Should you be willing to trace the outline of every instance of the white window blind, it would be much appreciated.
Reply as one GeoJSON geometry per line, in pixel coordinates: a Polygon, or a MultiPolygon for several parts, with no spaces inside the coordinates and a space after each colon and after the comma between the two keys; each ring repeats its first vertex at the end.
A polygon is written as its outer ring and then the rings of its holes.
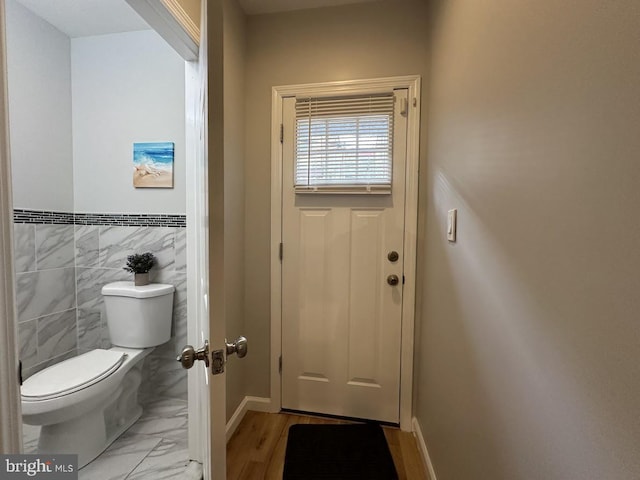
{"type": "Polygon", "coordinates": [[[295,188],[297,193],[320,192],[325,193],[391,193],[394,95],[390,92],[376,95],[323,98],[297,98],[296,103],[295,188]]]}

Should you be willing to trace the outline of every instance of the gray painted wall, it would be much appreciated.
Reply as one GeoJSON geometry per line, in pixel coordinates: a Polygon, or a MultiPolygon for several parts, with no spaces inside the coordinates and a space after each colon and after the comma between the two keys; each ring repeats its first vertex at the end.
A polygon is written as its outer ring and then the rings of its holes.
{"type": "Polygon", "coordinates": [[[185,191],[184,62],[153,30],[71,39],[13,0],[7,0],[7,53],[14,208],[109,213],[185,213],[185,191]],[[174,189],[134,189],[132,185],[132,143],[140,141],[174,141],[175,145],[174,189]]]}
{"type": "Polygon", "coordinates": [[[421,179],[422,209],[427,219],[419,267],[425,279],[422,289],[417,414],[440,480],[495,479],[587,480],[640,478],[640,416],[640,331],[637,317],[640,310],[640,225],[637,212],[640,205],[640,82],[640,5],[636,0],[525,2],[450,0],[433,3],[433,61],[430,78],[428,168],[421,179]],[[445,240],[446,211],[458,207],[458,242],[453,246],[445,240]]]}
{"type": "Polygon", "coordinates": [[[73,118],[73,142],[75,210],[81,212],[130,213],[186,213],[185,148],[185,62],[155,31],[141,31],[71,39],[73,118]],[[174,189],[134,188],[132,182],[132,146],[134,142],[148,142],[164,141],[175,142],[174,189]]]}
{"type": "Polygon", "coordinates": [[[73,179],[70,39],[51,25],[37,17],[14,0],[6,0],[7,60],[13,198],[14,208],[44,209],[69,212],[73,210],[73,179]]]}

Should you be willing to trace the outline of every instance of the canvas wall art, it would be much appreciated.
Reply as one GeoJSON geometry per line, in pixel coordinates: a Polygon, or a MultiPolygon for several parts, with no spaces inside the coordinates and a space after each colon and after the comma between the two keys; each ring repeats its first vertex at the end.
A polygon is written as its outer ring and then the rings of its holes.
{"type": "Polygon", "coordinates": [[[133,162],[134,166],[133,177],[133,185],[137,188],[173,188],[174,143],[170,142],[154,142],[150,143],[133,143],[133,162]]]}

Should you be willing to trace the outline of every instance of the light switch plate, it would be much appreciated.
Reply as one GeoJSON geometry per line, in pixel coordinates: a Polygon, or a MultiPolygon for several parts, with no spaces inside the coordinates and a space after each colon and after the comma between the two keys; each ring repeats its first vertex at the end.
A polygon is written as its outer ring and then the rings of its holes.
{"type": "Polygon", "coordinates": [[[457,224],[457,209],[452,209],[448,211],[447,234],[447,238],[449,242],[456,242],[457,224]]]}

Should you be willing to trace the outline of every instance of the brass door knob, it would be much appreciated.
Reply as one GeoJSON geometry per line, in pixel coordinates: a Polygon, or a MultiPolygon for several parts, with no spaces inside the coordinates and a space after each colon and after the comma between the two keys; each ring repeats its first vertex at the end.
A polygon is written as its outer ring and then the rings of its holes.
{"type": "Polygon", "coordinates": [[[392,286],[395,286],[399,284],[399,278],[397,275],[393,274],[394,275],[389,275],[387,278],[387,283],[392,286]]]}

